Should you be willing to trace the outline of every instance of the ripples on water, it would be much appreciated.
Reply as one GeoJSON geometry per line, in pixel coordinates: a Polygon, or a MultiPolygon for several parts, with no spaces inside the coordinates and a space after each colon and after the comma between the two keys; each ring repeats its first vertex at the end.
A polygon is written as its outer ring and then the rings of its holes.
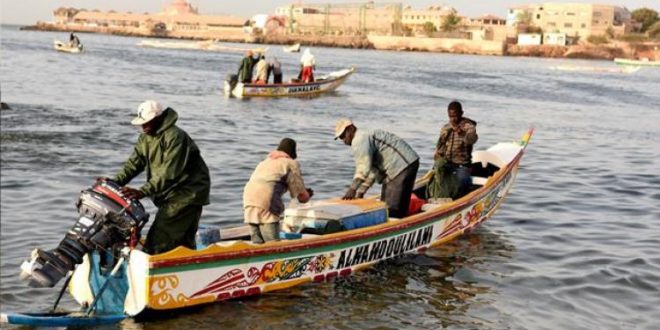
{"type": "MultiPolygon", "coordinates": [[[[613,66],[609,62],[473,56],[316,48],[319,71],[325,72],[353,65],[359,69],[337,93],[313,99],[246,100],[224,99],[219,88],[226,73],[236,71],[241,54],[141,48],[135,45],[140,39],[81,34],[87,52],[78,56],[53,52],[51,40],[65,38],[64,34],[16,31],[14,27],[2,27],[2,100],[13,108],[1,112],[1,310],[47,310],[58,291],[30,289],[18,280],[18,266],[34,247],[54,247],[75,220],[75,198],[96,176],[113,174],[129,154],[138,134],[128,123],[138,103],[146,99],[156,99],[180,112],[179,125],[192,135],[203,152],[212,174],[212,204],[204,210],[203,223],[221,225],[241,223],[241,191],[254,166],[286,135],[298,139],[300,160],[308,184],[323,198],[339,195],[350,181],[354,165],[348,148],[331,139],[335,120],[341,116],[351,116],[359,127],[386,128],[407,139],[422,157],[422,168],[428,168],[440,124],[445,121],[445,106],[452,98],[463,101],[467,116],[479,121],[479,148],[516,138],[532,124],[537,129],[514,187],[501,209],[480,229],[452,243],[422,255],[402,257],[338,282],[298,287],[258,297],[215,304],[167,316],[125,321],[118,327],[132,329],[305,327],[343,329],[373,328],[584,329],[601,328],[656,329],[660,306],[660,147],[660,70],[645,68],[634,74],[562,72],[548,69],[558,65],[613,66]]],[[[299,55],[282,53],[279,46],[270,46],[270,52],[282,61],[286,76],[293,76],[299,55]]],[[[75,308],[69,298],[63,306],[75,308]]]]}

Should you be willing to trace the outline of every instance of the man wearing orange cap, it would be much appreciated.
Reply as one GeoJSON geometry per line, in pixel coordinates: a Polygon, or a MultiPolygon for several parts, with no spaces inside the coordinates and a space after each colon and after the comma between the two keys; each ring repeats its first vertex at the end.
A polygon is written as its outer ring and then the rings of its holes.
{"type": "Polygon", "coordinates": [[[138,107],[137,116],[131,123],[136,126],[141,126],[142,131],[131,155],[116,176],[112,180],[123,186],[122,191],[125,197],[140,199],[148,196],[159,209],[147,236],[144,248],[145,252],[155,254],[166,252],[178,246],[183,246],[195,249],[195,238],[203,205],[209,205],[210,178],[208,169],[195,143],[186,132],[174,125],[179,117],[171,107],[164,109],[157,101],[145,101],[138,107]],[[146,183],[138,189],[124,186],[143,171],[146,171],[146,183]]]}

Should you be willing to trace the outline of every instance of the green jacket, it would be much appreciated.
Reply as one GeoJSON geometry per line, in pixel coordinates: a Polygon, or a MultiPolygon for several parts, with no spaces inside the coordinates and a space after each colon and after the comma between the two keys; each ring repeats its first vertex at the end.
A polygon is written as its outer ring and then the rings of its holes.
{"type": "Polygon", "coordinates": [[[167,108],[161,116],[165,116],[162,126],[158,129],[155,136],[140,134],[132,154],[125,163],[123,167],[113,179],[119,184],[124,186],[143,171],[146,171],[147,182],[139,189],[146,196],[150,197],[156,206],[160,207],[165,203],[175,203],[182,206],[191,205],[209,205],[210,178],[208,169],[195,143],[185,131],[174,125],[179,117],[173,109],[167,108]]]}
{"type": "Polygon", "coordinates": [[[253,69],[256,63],[255,59],[249,56],[245,56],[242,60],[239,67],[238,74],[238,81],[244,83],[251,83],[252,81],[253,69]]]}

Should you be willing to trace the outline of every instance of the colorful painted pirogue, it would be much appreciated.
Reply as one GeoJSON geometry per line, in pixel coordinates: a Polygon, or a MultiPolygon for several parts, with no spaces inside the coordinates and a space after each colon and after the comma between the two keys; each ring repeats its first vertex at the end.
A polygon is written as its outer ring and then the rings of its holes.
{"type": "Polygon", "coordinates": [[[230,81],[224,81],[224,92],[226,96],[233,96],[238,98],[253,97],[275,97],[298,96],[312,96],[332,91],[336,89],[347,80],[350,75],[355,72],[355,68],[351,68],[333,72],[322,76],[313,82],[307,83],[302,82],[275,84],[248,84],[237,82],[234,87],[230,81]]]}
{"type": "MultiPolygon", "coordinates": [[[[408,253],[414,253],[448,242],[479,225],[495,212],[512,186],[524,151],[532,134],[532,129],[519,142],[499,143],[484,151],[473,151],[473,184],[480,186],[469,194],[455,201],[440,205],[426,204],[423,211],[401,219],[383,217],[380,224],[370,224],[381,218],[384,204],[374,199],[351,201],[332,200],[322,203],[320,208],[313,211],[298,210],[284,214],[294,215],[289,220],[296,221],[298,216],[304,217],[310,212],[321,215],[326,207],[357,211],[357,216],[346,216],[342,231],[321,235],[304,235],[300,238],[257,245],[246,241],[218,241],[194,250],[180,247],[164,254],[148,255],[137,249],[127,250],[128,261],[115,266],[109,276],[100,275],[99,254],[86,255],[83,263],[76,268],[69,286],[70,294],[82,305],[96,307],[94,314],[89,316],[73,314],[47,317],[43,320],[33,314],[3,314],[3,322],[37,325],[70,324],[92,324],[116,322],[121,315],[134,316],[146,310],[166,310],[265,293],[311,282],[323,282],[346,276],[380,261],[408,253]],[[359,221],[364,228],[351,229],[359,221]],[[109,277],[109,285],[103,285],[109,277]]],[[[423,189],[429,179],[425,177],[417,181],[416,187],[423,189]]],[[[322,219],[314,224],[325,223],[322,219]]]]}

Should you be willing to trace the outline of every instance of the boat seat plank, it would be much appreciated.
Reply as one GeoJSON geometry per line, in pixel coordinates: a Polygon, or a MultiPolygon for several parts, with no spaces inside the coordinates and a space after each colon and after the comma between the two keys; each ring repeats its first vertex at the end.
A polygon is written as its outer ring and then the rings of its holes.
{"type": "Polygon", "coordinates": [[[250,235],[251,233],[249,225],[242,226],[223,229],[220,229],[220,240],[227,240],[246,239],[244,238],[250,239],[250,235]]]}

